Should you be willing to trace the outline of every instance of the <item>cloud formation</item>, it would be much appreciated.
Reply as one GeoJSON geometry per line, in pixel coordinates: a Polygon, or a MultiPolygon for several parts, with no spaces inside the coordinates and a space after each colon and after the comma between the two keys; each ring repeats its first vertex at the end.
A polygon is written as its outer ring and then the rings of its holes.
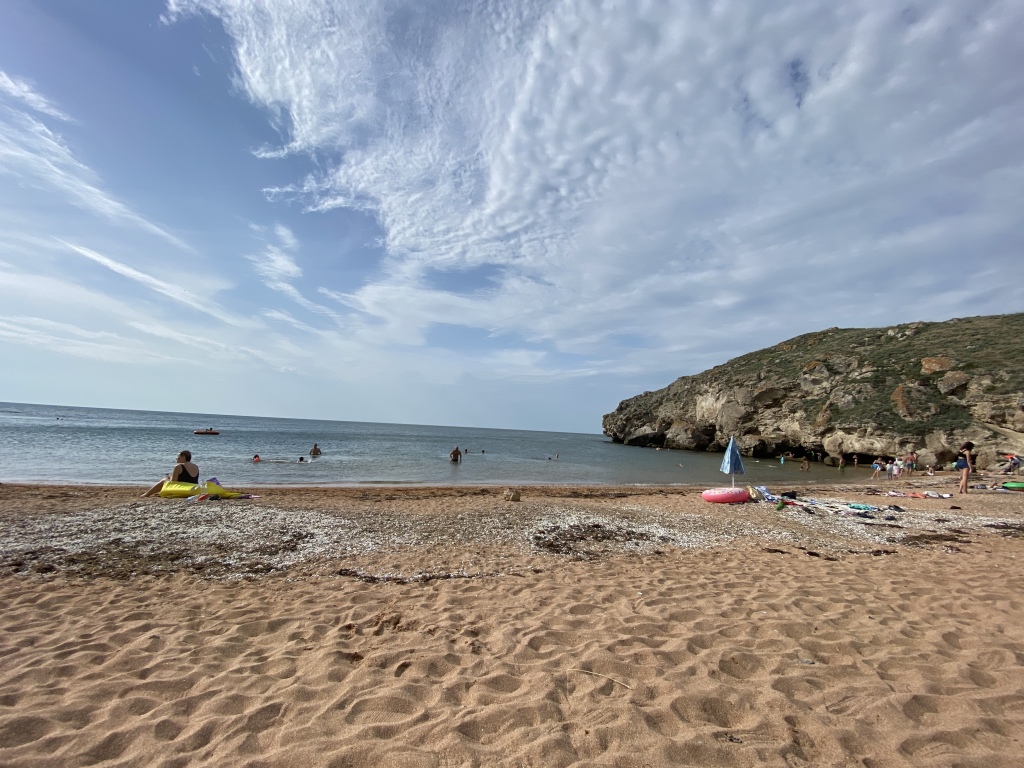
{"type": "Polygon", "coordinates": [[[240,389],[252,395],[249,412],[279,412],[277,402],[325,404],[311,413],[342,418],[470,423],[508,408],[508,423],[593,429],[619,399],[801,333],[833,326],[870,326],[1020,310],[1024,289],[1013,280],[1024,243],[1019,201],[1024,198],[1024,5],[1012,0],[908,2],[789,0],[772,4],[517,0],[415,2],[411,0],[165,0],[163,24],[140,27],[139,15],[109,17],[103,52],[88,35],[69,55],[83,70],[67,73],[48,50],[29,49],[0,80],[0,285],[4,344],[103,360],[137,360],[143,375],[176,358],[215,372],[232,409],[240,389]],[[143,57],[142,39],[170,55],[143,57]]]}
{"type": "MultiPolygon", "coordinates": [[[[77,159],[60,134],[50,129],[43,121],[20,109],[9,105],[0,121],[0,174],[12,177],[20,183],[58,194],[72,204],[121,225],[140,229],[154,235],[183,250],[191,250],[190,245],[138,213],[103,189],[94,171],[77,159]]],[[[0,96],[12,97],[45,115],[67,121],[71,120],[50,103],[48,99],[32,90],[25,82],[0,71],[0,96]]]]}
{"type": "Polygon", "coordinates": [[[479,5],[382,2],[351,5],[239,0],[171,0],[171,16],[203,12],[218,16],[235,45],[239,80],[251,101],[264,107],[287,135],[282,146],[261,151],[266,158],[302,152],[320,158],[325,168],[269,193],[275,200],[300,200],[311,211],[354,209],[372,212],[383,228],[386,265],[383,276],[344,294],[343,303],[390,327],[407,329],[406,342],[423,341],[427,327],[455,316],[465,326],[574,356],[611,358],[613,368],[649,367],[648,350],[664,351],[667,364],[688,368],[712,346],[739,353],[790,334],[826,325],[862,325],[1006,309],[991,291],[991,279],[1010,264],[1022,241],[1018,217],[1024,120],[1020,3],[948,1],[899,7],[865,1],[848,3],[788,2],[767,8],[721,3],[503,3],[479,5]],[[984,253],[981,271],[950,277],[967,253],[984,253]]]}
{"type": "Polygon", "coordinates": [[[70,121],[69,117],[33,88],[31,84],[20,78],[14,77],[0,70],[0,92],[20,101],[35,111],[63,121],[70,121]]]}

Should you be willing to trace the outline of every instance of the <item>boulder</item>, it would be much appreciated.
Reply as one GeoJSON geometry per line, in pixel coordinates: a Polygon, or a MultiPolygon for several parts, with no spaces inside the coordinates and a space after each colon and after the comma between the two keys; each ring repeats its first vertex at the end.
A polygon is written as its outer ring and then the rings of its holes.
{"type": "Polygon", "coordinates": [[[972,378],[969,375],[961,371],[949,371],[936,382],[937,389],[944,395],[949,396],[954,396],[964,393],[968,384],[972,378]]]}
{"type": "Polygon", "coordinates": [[[948,371],[956,367],[957,362],[949,357],[941,356],[935,357],[924,357],[921,361],[921,370],[922,374],[927,375],[943,371],[948,371]]]}

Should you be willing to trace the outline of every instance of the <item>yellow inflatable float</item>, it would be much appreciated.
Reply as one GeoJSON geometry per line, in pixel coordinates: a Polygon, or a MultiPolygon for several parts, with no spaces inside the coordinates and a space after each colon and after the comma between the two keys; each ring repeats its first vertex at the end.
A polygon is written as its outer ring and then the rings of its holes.
{"type": "Polygon", "coordinates": [[[169,481],[165,482],[158,495],[163,498],[186,498],[206,494],[224,499],[233,499],[240,498],[246,494],[226,490],[213,480],[209,480],[198,484],[169,481]]]}

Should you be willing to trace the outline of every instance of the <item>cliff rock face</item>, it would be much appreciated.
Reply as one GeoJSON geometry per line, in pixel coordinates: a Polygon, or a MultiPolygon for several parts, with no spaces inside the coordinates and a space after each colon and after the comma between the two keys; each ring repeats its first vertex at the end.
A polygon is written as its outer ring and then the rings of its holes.
{"type": "Polygon", "coordinates": [[[1024,314],[956,319],[940,323],[918,323],[878,329],[833,329],[801,336],[764,350],[745,355],[697,375],[682,377],[663,389],[624,400],[613,413],[603,416],[603,431],[617,443],[694,450],[721,451],[733,435],[745,455],[772,456],[785,452],[819,451],[832,457],[858,455],[863,463],[877,456],[901,456],[915,448],[922,464],[951,461],[962,441],[974,441],[980,468],[996,463],[1000,451],[1024,452],[1024,314]]]}

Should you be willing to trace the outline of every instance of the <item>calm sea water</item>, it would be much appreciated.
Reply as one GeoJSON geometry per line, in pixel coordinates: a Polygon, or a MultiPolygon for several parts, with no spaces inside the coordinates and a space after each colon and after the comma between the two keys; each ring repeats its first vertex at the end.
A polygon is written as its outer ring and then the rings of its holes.
{"type": "MultiPolygon", "coordinates": [[[[680,484],[729,485],[729,477],[719,472],[722,454],[644,449],[617,445],[602,435],[570,433],[193,414],[0,403],[0,482],[100,484],[151,484],[171,470],[179,450],[190,449],[204,479],[215,475],[225,486],[278,485],[369,485],[392,484],[446,485],[617,484],[680,484]],[[455,445],[469,451],[462,464],[452,464],[447,456],[455,445]],[[221,433],[216,436],[195,436],[192,431],[212,427],[221,433]],[[311,462],[307,454],[315,441],[324,454],[311,462]],[[256,465],[250,460],[257,452],[264,461],[256,465]],[[307,456],[307,463],[297,463],[298,456],[307,456]]],[[[748,460],[740,484],[781,484],[839,480],[837,470],[814,464],[810,475],[799,471],[798,464],[748,460]]],[[[850,470],[844,480],[854,480],[857,473],[850,470]]]]}

